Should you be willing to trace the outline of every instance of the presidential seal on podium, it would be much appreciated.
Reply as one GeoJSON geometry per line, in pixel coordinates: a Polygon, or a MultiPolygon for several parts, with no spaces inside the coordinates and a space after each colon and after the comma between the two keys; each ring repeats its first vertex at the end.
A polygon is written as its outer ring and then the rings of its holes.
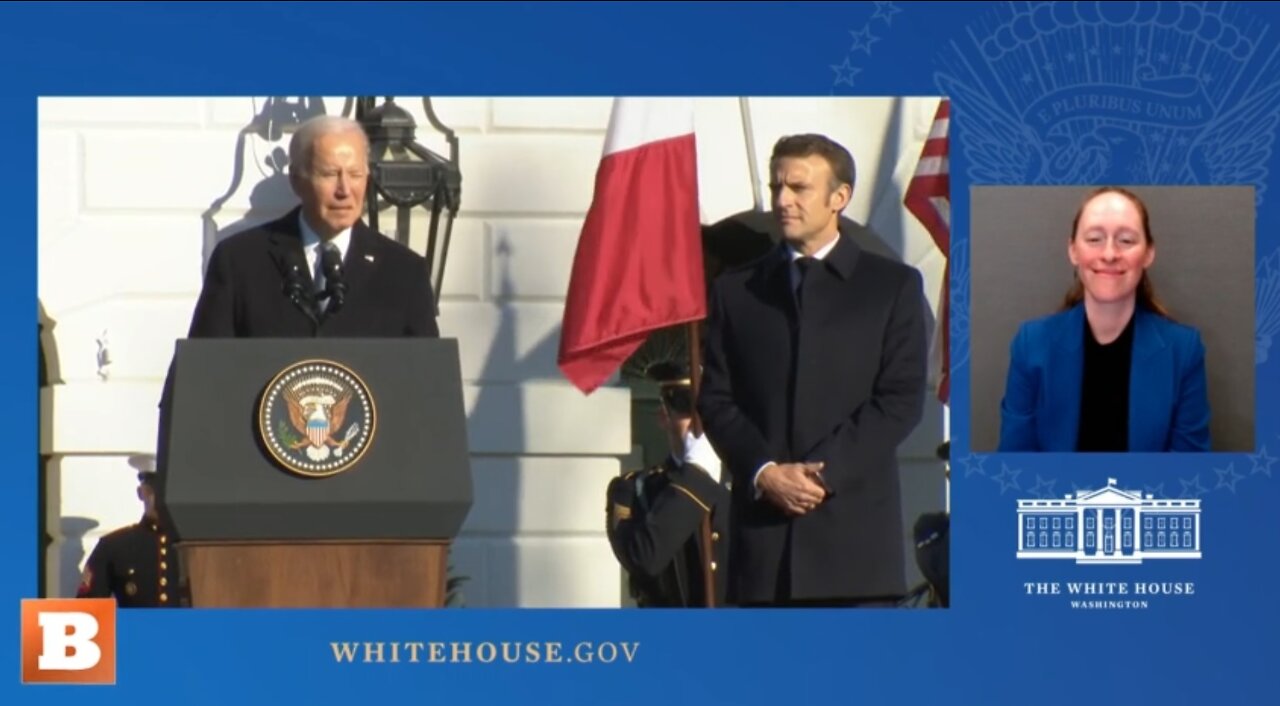
{"type": "Polygon", "coordinates": [[[259,432],[263,445],[282,468],[290,473],[310,477],[330,477],[351,469],[359,462],[373,440],[376,427],[376,412],[373,398],[366,384],[355,372],[343,365],[329,360],[306,360],[292,364],[277,374],[262,394],[257,415],[259,432]]]}

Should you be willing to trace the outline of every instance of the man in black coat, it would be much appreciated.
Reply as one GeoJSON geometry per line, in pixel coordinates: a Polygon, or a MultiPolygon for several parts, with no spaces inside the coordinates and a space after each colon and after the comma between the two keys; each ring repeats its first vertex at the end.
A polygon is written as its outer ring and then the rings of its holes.
{"type": "Polygon", "coordinates": [[[745,605],[894,605],[906,592],[897,449],[922,417],[927,364],[926,302],[921,275],[915,269],[858,248],[851,232],[841,231],[839,215],[852,198],[854,163],[847,150],[822,135],[800,135],[780,139],[771,157],[773,211],[785,239],[778,249],[747,266],[717,278],[710,291],[705,367],[699,407],[709,438],[732,474],[734,523],[730,600],[745,605]]]}
{"type": "Polygon", "coordinates": [[[611,480],[607,490],[607,535],[616,558],[628,574],[631,593],[640,607],[717,607],[725,605],[729,534],[729,491],[720,484],[720,463],[704,436],[694,436],[690,430],[693,410],[691,385],[687,364],[664,362],[651,366],[646,375],[660,384],[662,402],[658,422],[667,435],[671,453],[661,464],[611,480]]]}
{"type": "Polygon", "coordinates": [[[173,549],[171,528],[157,508],[153,468],[143,468],[138,473],[139,486],[137,493],[144,506],[144,512],[140,522],[108,533],[99,540],[86,563],[76,595],[80,598],[115,598],[119,607],[178,607],[186,603],[185,591],[180,582],[177,551],[173,549]]]}
{"type": "Polygon", "coordinates": [[[325,115],[301,126],[290,144],[290,185],[302,204],[279,219],[227,238],[213,250],[188,334],[192,338],[235,337],[363,337],[438,336],[434,298],[424,257],[369,228],[361,219],[368,183],[368,141],[358,122],[325,115]],[[337,254],[327,273],[323,251],[336,248],[337,254]]]}
{"type": "MultiPolygon", "coordinates": [[[[368,139],[358,121],[334,116],[322,116],[303,123],[290,142],[289,181],[301,204],[283,217],[229,237],[215,247],[206,270],[203,287],[195,307],[188,334],[189,338],[311,337],[438,337],[435,300],[424,257],[368,227],[361,219],[368,185],[368,139]]],[[[160,403],[160,432],[157,451],[162,486],[167,470],[167,433],[173,380],[171,368],[160,403]]]]}

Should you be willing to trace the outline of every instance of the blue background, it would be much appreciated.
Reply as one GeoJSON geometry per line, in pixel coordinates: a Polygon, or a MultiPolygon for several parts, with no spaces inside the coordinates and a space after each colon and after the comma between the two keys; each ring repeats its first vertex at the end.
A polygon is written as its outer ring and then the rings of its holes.
{"type": "Polygon", "coordinates": [[[172,699],[180,703],[351,703],[354,698],[393,698],[415,703],[768,703],[806,701],[870,704],[932,701],[963,704],[1272,703],[1269,673],[1280,628],[1274,597],[1280,443],[1276,356],[1269,337],[1280,322],[1280,199],[1265,190],[1275,163],[1280,7],[1262,4],[1120,3],[1100,9],[1090,2],[1036,9],[1040,3],[610,4],[599,6],[330,3],[323,5],[7,5],[0,9],[0,50],[8,85],[0,120],[8,140],[0,193],[9,222],[4,240],[9,267],[0,281],[0,325],[12,338],[0,351],[15,393],[2,409],[1,563],[0,662],[13,670],[0,683],[0,703],[133,703],[172,699]],[[18,647],[19,600],[35,595],[36,347],[30,344],[36,301],[36,97],[42,95],[939,95],[952,95],[953,296],[953,609],[945,611],[691,612],[480,610],[413,612],[132,611],[120,615],[118,684],[114,687],[21,686],[18,647]],[[975,183],[1105,183],[1251,184],[1259,188],[1257,223],[1257,445],[1268,454],[1095,457],[971,455],[966,444],[968,188],[975,183]],[[1016,499],[1099,487],[1110,476],[1123,486],[1203,500],[1203,559],[1118,568],[1016,560],[1016,499]],[[608,665],[334,664],[330,640],[532,640],[640,642],[637,662],[608,665]],[[1042,135],[1019,114],[1031,100],[1068,85],[1087,93],[1100,82],[1172,96],[1175,88],[1139,88],[1136,65],[1146,63],[1159,76],[1190,75],[1215,120],[1141,125],[1082,110],[1078,121],[1042,135]],[[1194,581],[1197,595],[1153,599],[1147,611],[1071,611],[1063,597],[1026,596],[1023,582],[1088,580],[1194,581]],[[1104,124],[1136,137],[1087,162],[1058,161],[1104,124]],[[1134,165],[1162,152],[1165,167],[1142,175],[1134,165]],[[1160,149],[1179,136],[1195,147],[1181,152],[1160,149]]]}

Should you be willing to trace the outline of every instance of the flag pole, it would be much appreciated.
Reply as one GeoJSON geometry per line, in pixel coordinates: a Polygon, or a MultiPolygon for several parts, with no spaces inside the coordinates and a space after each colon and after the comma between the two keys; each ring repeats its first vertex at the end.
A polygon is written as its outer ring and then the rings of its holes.
{"type": "MultiPolygon", "coordinates": [[[[686,326],[689,354],[692,396],[694,401],[692,412],[692,433],[701,437],[704,433],[696,403],[701,381],[701,354],[699,321],[691,321],[686,326]]],[[[716,608],[715,590],[716,586],[714,570],[712,568],[714,541],[712,537],[711,520],[711,513],[707,512],[703,514],[700,524],[701,545],[704,549],[702,560],[704,597],[703,598],[705,608],[716,608]]]]}
{"type": "Polygon", "coordinates": [[[762,189],[760,183],[757,157],[755,148],[753,127],[748,97],[740,97],[739,101],[750,180],[755,210],[762,213],[765,209],[762,189]]]}
{"type": "Polygon", "coordinates": [[[704,433],[700,416],[697,409],[697,401],[701,383],[701,351],[699,325],[700,321],[693,321],[686,324],[686,331],[688,344],[691,381],[691,388],[694,405],[692,412],[692,430],[694,434],[700,436],[704,433]]]}

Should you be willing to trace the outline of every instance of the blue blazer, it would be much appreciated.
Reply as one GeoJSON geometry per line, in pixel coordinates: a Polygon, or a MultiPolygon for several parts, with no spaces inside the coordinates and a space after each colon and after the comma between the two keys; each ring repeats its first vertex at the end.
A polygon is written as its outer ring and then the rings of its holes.
{"type": "MultiPolygon", "coordinates": [[[[1082,395],[1083,364],[1084,308],[1081,303],[1070,310],[1024,323],[1013,340],[1006,386],[1002,402],[999,451],[1075,452],[1082,395]]],[[[1210,451],[1210,438],[1204,346],[1198,331],[1141,308],[1136,308],[1129,395],[1129,452],[1210,451]]]]}

